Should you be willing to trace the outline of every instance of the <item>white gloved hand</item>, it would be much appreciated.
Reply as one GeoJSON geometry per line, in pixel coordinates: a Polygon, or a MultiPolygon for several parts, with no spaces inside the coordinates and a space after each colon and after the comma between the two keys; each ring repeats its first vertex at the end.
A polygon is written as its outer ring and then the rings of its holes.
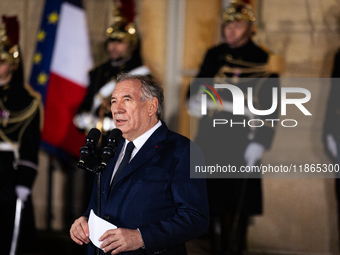
{"type": "Polygon", "coordinates": [[[332,134],[327,134],[326,137],[328,151],[329,150],[333,156],[337,158],[338,154],[337,149],[337,144],[332,134]]]}
{"type": "Polygon", "coordinates": [[[15,189],[17,197],[23,201],[24,202],[26,202],[28,197],[31,193],[31,191],[28,187],[21,185],[17,185],[16,187],[15,185],[15,189]]]}
{"type": "Polygon", "coordinates": [[[190,97],[191,98],[187,100],[187,108],[189,109],[190,115],[191,116],[197,117],[201,117],[202,116],[201,113],[201,94],[203,93],[198,93],[194,96],[190,97]]]}
{"type": "Polygon", "coordinates": [[[247,147],[245,151],[244,157],[246,162],[247,166],[254,166],[255,163],[263,157],[263,154],[265,150],[265,148],[262,144],[255,142],[251,142],[247,147]]]}

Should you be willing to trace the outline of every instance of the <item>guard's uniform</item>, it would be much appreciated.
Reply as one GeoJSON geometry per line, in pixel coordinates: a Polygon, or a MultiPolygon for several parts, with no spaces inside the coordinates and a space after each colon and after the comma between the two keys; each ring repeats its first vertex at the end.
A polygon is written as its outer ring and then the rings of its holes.
{"type": "MultiPolygon", "coordinates": [[[[1,220],[2,218],[0,240],[5,245],[1,245],[1,251],[5,254],[9,254],[14,225],[14,221],[16,200],[14,189],[15,185],[22,185],[31,189],[37,174],[38,153],[40,142],[40,138],[42,111],[42,106],[40,101],[29,93],[23,86],[23,77],[21,65],[13,74],[11,81],[7,84],[0,87],[0,160],[9,179],[12,187],[12,196],[6,208],[1,208],[0,213],[1,220]]],[[[37,248],[36,241],[35,224],[31,197],[30,195],[25,203],[22,215],[18,248],[17,252],[29,252],[33,251],[37,248]]]]}
{"type": "Polygon", "coordinates": [[[0,206],[1,208],[5,208],[13,195],[13,190],[10,183],[6,173],[3,165],[1,161],[0,162],[0,206]]]}
{"type": "MultiPolygon", "coordinates": [[[[246,44],[238,48],[231,48],[225,43],[211,49],[207,53],[197,78],[220,78],[218,83],[223,83],[235,85],[242,90],[245,100],[245,115],[233,115],[233,108],[226,109],[227,104],[232,105],[233,99],[231,92],[227,89],[216,89],[223,103],[222,107],[216,107],[208,101],[207,115],[202,116],[195,142],[200,146],[204,154],[207,166],[229,166],[236,166],[236,170],[247,165],[244,158],[246,146],[251,142],[261,143],[267,150],[271,145],[274,134],[274,129],[271,122],[264,121],[264,119],[277,119],[278,111],[266,116],[255,116],[248,111],[247,96],[247,87],[253,87],[253,104],[255,109],[262,110],[270,109],[272,105],[272,87],[279,87],[278,79],[269,79],[279,77],[268,72],[269,54],[259,47],[250,39],[246,44]],[[261,128],[250,128],[247,122],[251,119],[262,119],[265,124],[261,128]],[[212,126],[213,119],[228,119],[228,124],[212,126]],[[234,124],[231,128],[230,121],[243,124],[234,124]]],[[[243,239],[246,231],[248,216],[262,214],[262,203],[261,179],[207,179],[207,183],[212,229],[215,223],[229,230],[236,214],[240,219],[238,230],[242,232],[236,234],[236,238],[243,239]]],[[[229,246],[224,243],[231,237],[224,236],[214,238],[213,242],[221,238],[222,245],[229,246]]],[[[192,86],[191,95],[195,94],[196,88],[192,86]]],[[[255,122],[250,125],[259,125],[259,122],[255,122]]],[[[243,240],[233,242],[243,242],[243,240]]]]}

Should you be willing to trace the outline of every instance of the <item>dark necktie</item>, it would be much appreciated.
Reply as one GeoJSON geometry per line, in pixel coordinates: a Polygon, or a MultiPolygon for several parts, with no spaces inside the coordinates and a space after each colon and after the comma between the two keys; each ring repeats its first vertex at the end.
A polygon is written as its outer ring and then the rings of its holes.
{"type": "Polygon", "coordinates": [[[117,170],[112,183],[111,187],[113,187],[115,185],[119,178],[122,173],[128,164],[130,160],[132,152],[135,146],[134,146],[133,142],[129,142],[127,145],[124,156],[117,170]]]}

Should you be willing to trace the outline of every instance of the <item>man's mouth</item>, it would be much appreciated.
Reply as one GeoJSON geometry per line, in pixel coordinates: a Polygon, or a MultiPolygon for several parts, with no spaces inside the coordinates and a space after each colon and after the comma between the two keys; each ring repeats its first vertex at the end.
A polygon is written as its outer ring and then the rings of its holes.
{"type": "Polygon", "coordinates": [[[120,119],[116,119],[116,123],[118,124],[122,124],[126,122],[126,120],[120,119]]]}

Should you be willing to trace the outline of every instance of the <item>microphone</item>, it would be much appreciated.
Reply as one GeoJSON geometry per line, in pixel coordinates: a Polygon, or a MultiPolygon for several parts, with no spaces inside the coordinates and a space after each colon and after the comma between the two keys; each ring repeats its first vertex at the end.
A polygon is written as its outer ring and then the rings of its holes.
{"type": "Polygon", "coordinates": [[[94,128],[92,128],[89,132],[85,140],[85,145],[80,148],[80,152],[81,156],[79,161],[78,164],[85,164],[85,160],[94,153],[94,149],[100,139],[101,133],[98,129],[94,128]]]}
{"type": "Polygon", "coordinates": [[[108,142],[107,146],[103,148],[102,160],[101,167],[106,167],[107,164],[109,160],[113,157],[115,153],[115,149],[119,144],[121,140],[122,136],[122,131],[116,128],[111,131],[109,136],[108,138],[108,142]]]}

